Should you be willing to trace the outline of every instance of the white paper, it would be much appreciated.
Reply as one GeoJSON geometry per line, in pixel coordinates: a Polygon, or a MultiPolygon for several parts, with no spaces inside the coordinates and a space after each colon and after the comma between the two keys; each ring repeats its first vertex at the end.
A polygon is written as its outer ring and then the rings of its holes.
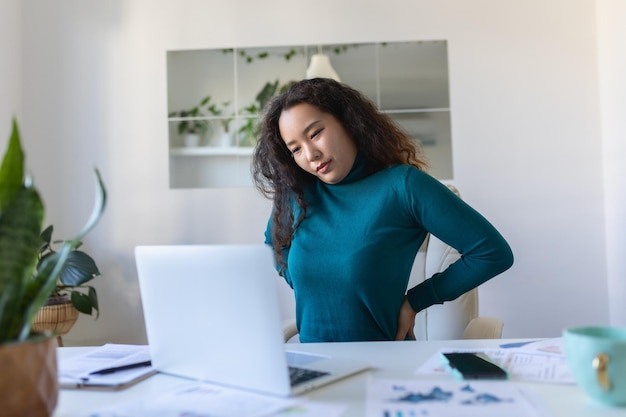
{"type": "Polygon", "coordinates": [[[307,401],[303,401],[278,412],[271,417],[339,417],[345,414],[348,407],[347,404],[340,404],[321,402],[307,401]]]}
{"type": "Polygon", "coordinates": [[[507,370],[511,379],[521,381],[569,384],[575,384],[574,379],[563,352],[561,338],[556,338],[524,344],[518,347],[512,348],[478,349],[462,349],[444,348],[437,354],[432,356],[417,369],[416,374],[445,374],[451,372],[441,357],[441,353],[454,352],[481,352],[507,370]]]}
{"type": "Polygon", "coordinates": [[[544,416],[546,410],[529,399],[529,395],[510,382],[486,382],[434,381],[398,380],[371,379],[367,387],[366,417],[407,417],[411,416],[464,417],[521,417],[544,416]]]}
{"type": "Polygon", "coordinates": [[[211,384],[194,382],[157,396],[151,396],[91,413],[83,417],[135,417],[139,416],[164,417],[199,416],[222,417],[258,417],[271,416],[284,409],[295,404],[294,400],[262,395],[240,390],[232,389],[211,384]]]}
{"type": "Polygon", "coordinates": [[[565,357],[551,354],[530,353],[520,352],[512,352],[503,365],[514,379],[525,381],[542,382],[572,384],[576,383],[574,379],[565,357]]]}
{"type": "Polygon", "coordinates": [[[102,346],[96,347],[81,355],[65,358],[60,358],[58,365],[59,382],[62,386],[81,385],[93,385],[114,386],[126,383],[154,371],[150,365],[101,375],[90,375],[90,373],[103,369],[144,362],[150,360],[149,346],[144,345],[106,344],[102,346]]]}

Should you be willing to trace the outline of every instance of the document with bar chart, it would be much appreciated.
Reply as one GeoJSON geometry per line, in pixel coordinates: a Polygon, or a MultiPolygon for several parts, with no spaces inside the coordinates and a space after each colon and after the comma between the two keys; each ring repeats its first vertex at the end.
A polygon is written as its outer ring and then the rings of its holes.
{"type": "Polygon", "coordinates": [[[527,392],[522,391],[515,385],[509,382],[477,382],[442,380],[394,380],[372,379],[368,384],[366,405],[367,409],[366,417],[419,417],[423,416],[454,417],[462,416],[467,417],[546,417],[545,409],[537,403],[535,398],[527,392]]]}

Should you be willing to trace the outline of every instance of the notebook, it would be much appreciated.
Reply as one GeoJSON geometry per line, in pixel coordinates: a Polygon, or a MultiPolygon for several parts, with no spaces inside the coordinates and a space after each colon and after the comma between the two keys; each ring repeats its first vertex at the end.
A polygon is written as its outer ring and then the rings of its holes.
{"type": "Polygon", "coordinates": [[[298,394],[367,369],[367,365],[347,358],[337,358],[286,351],[283,337],[276,282],[277,276],[271,249],[265,245],[172,245],[168,246],[137,246],[135,253],[143,311],[153,367],[160,372],[248,390],[282,396],[298,394]],[[305,369],[317,374],[315,378],[291,385],[289,368],[305,369]]]}

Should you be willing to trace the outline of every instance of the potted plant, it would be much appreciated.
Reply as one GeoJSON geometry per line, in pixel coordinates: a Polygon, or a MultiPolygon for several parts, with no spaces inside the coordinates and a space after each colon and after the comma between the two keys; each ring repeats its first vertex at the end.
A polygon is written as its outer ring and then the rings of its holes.
{"type": "MultiPolygon", "coordinates": [[[[216,104],[211,102],[212,98],[210,95],[203,98],[197,105],[192,108],[169,113],[170,118],[180,118],[177,129],[179,135],[183,136],[183,143],[187,146],[198,146],[203,135],[208,131],[210,119],[206,116],[223,116],[225,108],[229,105],[229,102],[222,103],[223,109],[216,104]]],[[[229,125],[231,118],[227,117],[221,117],[220,121],[226,133],[228,131],[229,125]]]]}
{"type": "Polygon", "coordinates": [[[80,245],[81,240],[96,224],[104,209],[106,198],[105,188],[100,175],[96,169],[96,200],[92,213],[85,226],[74,239],[64,241],[60,249],[46,258],[37,266],[41,249],[41,233],[45,210],[43,203],[31,179],[24,174],[24,155],[21,145],[17,123],[14,118],[10,139],[0,169],[0,366],[2,373],[0,380],[0,393],[2,393],[3,415],[16,416],[49,416],[56,406],[58,395],[58,383],[55,339],[48,334],[37,334],[30,329],[34,317],[54,290],[70,253],[80,245]]]}
{"type": "MultiPolygon", "coordinates": [[[[85,284],[101,274],[93,258],[85,252],[78,249],[83,243],[79,242],[75,249],[69,252],[67,259],[59,275],[55,288],[35,317],[32,326],[32,330],[37,332],[50,331],[56,334],[59,346],[63,346],[62,337],[68,333],[77,320],[79,312],[90,315],[95,311],[97,319],[99,315],[97,292],[95,288],[85,284]]],[[[55,247],[64,244],[63,240],[52,240],[53,226],[49,225],[40,235],[41,243],[37,268],[41,268],[48,258],[56,254],[55,247]]]]}
{"type": "Polygon", "coordinates": [[[220,142],[219,142],[221,146],[228,146],[232,145],[232,138],[230,132],[230,124],[233,119],[232,114],[226,115],[227,108],[230,104],[229,100],[220,104],[212,103],[208,105],[207,109],[212,115],[216,117],[221,127],[221,132],[220,142]]]}

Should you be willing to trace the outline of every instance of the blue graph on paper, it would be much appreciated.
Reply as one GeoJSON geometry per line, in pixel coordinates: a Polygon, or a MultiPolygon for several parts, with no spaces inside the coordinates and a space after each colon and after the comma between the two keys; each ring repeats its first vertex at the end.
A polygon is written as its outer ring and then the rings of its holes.
{"type": "Polygon", "coordinates": [[[439,387],[435,387],[428,393],[412,392],[408,392],[392,401],[400,402],[404,402],[417,403],[431,401],[439,401],[446,402],[452,398],[454,394],[450,391],[445,391],[439,387]]]}
{"type": "Polygon", "coordinates": [[[529,405],[523,395],[511,384],[457,383],[449,381],[436,383],[421,381],[409,381],[405,384],[388,381],[373,381],[368,390],[368,417],[413,417],[466,416],[491,417],[533,415],[527,414],[529,405]]]}
{"type": "MultiPolygon", "coordinates": [[[[395,402],[424,403],[422,402],[447,402],[455,399],[455,393],[451,390],[445,390],[438,386],[434,386],[430,392],[406,392],[396,398],[389,400],[395,402]]],[[[460,400],[460,403],[465,405],[478,404],[485,404],[505,402],[511,402],[513,399],[501,398],[500,396],[487,392],[478,392],[469,384],[460,388],[459,391],[465,393],[471,393],[470,396],[460,400]]]]}

